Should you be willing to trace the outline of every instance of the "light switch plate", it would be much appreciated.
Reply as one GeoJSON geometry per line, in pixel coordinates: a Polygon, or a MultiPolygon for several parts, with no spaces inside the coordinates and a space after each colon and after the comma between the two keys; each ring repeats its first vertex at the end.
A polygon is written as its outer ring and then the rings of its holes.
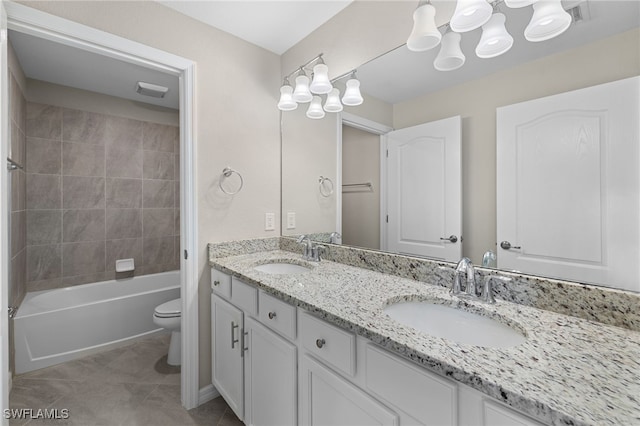
{"type": "Polygon", "coordinates": [[[267,231],[271,231],[275,230],[275,213],[271,212],[267,212],[266,214],[265,212],[265,230],[267,231]]]}
{"type": "Polygon", "coordinates": [[[296,227],[296,213],[294,212],[288,212],[287,215],[287,229],[295,229],[296,227]]]}

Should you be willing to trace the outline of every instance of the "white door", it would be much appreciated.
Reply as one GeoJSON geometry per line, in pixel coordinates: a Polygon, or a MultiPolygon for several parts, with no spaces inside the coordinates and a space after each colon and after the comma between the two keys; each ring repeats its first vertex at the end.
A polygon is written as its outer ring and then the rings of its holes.
{"type": "MultiPolygon", "coordinates": [[[[0,330],[0,414],[9,407],[9,379],[8,322],[9,322],[8,313],[9,264],[10,260],[8,238],[9,224],[8,219],[10,190],[7,166],[5,166],[0,173],[0,185],[2,196],[0,203],[0,246],[0,330]]],[[[8,157],[9,145],[8,119],[9,115],[8,102],[8,73],[7,50],[7,16],[3,0],[0,4],[0,132],[1,156],[3,160],[8,157]]],[[[8,424],[8,420],[3,417],[2,424],[8,424]]]]}
{"type": "Polygon", "coordinates": [[[243,312],[217,296],[213,294],[212,299],[212,368],[213,384],[240,420],[244,419],[244,388],[242,346],[241,334],[243,329],[243,312]]]}
{"type": "Polygon", "coordinates": [[[497,238],[499,246],[498,268],[640,291],[640,148],[639,111],[640,77],[627,79],[500,108],[497,112],[497,238]]]}
{"type": "Polygon", "coordinates": [[[399,423],[397,415],[386,407],[362,391],[310,357],[306,354],[302,359],[301,373],[302,377],[302,385],[300,399],[300,403],[302,407],[302,424],[310,426],[360,426],[395,425],[399,423]]]}
{"type": "Polygon", "coordinates": [[[245,414],[245,424],[250,425],[270,425],[275,426],[297,424],[297,350],[296,346],[280,337],[270,330],[248,316],[245,320],[246,335],[245,340],[245,414]]]}
{"type": "Polygon", "coordinates": [[[387,250],[392,252],[457,262],[461,258],[462,248],[461,153],[461,117],[457,116],[391,132],[386,135],[386,140],[388,153],[386,174],[387,224],[387,250]]]}

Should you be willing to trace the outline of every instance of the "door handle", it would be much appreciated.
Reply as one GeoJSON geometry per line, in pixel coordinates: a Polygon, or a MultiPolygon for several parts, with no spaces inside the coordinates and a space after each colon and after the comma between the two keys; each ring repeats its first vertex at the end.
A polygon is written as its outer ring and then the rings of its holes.
{"type": "Polygon", "coordinates": [[[500,247],[505,250],[513,249],[517,249],[517,250],[521,249],[521,246],[512,246],[510,242],[508,241],[503,241],[500,243],[500,247]]]}
{"type": "Polygon", "coordinates": [[[239,339],[236,339],[234,335],[235,335],[235,328],[236,330],[239,326],[232,321],[231,324],[231,348],[234,349],[236,343],[239,343],[239,339]]]}
{"type": "Polygon", "coordinates": [[[442,238],[441,236],[440,240],[452,242],[450,243],[456,243],[458,241],[458,237],[456,235],[452,235],[447,238],[442,238]]]}

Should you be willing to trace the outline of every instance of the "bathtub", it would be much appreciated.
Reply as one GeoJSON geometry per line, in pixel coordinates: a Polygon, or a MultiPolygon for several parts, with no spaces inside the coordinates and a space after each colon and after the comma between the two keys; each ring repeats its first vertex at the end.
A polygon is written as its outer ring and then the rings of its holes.
{"type": "Polygon", "coordinates": [[[162,273],[142,276],[128,279],[107,281],[57,289],[27,293],[14,319],[15,373],[19,374],[56,364],[129,343],[137,339],[164,331],[153,323],[154,308],[161,303],[180,297],[180,274],[178,270],[162,273]]]}

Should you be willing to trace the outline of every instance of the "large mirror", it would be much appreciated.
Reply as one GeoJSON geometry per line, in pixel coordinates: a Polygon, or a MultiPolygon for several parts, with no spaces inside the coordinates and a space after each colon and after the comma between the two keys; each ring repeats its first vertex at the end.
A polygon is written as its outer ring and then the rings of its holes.
{"type": "Polygon", "coordinates": [[[282,114],[282,235],[317,234],[323,239],[333,231],[341,232],[344,244],[384,250],[384,203],[379,196],[384,177],[380,175],[382,150],[380,135],[392,129],[402,129],[460,115],[462,135],[462,255],[470,257],[475,264],[482,264],[484,255],[488,250],[500,255],[496,231],[496,109],[508,105],[640,75],[639,41],[640,9],[636,1],[590,1],[577,2],[581,16],[565,33],[551,40],[535,43],[526,41],[522,34],[531,16],[531,8],[509,9],[502,3],[497,6],[507,17],[506,28],[514,38],[512,50],[494,59],[479,59],[474,51],[481,34],[480,29],[463,34],[461,46],[466,58],[465,66],[450,72],[435,71],[433,63],[439,49],[416,53],[402,46],[359,67],[357,73],[365,101],[361,107],[346,107],[342,115],[328,114],[322,121],[305,118],[304,108],[282,114]]]}

